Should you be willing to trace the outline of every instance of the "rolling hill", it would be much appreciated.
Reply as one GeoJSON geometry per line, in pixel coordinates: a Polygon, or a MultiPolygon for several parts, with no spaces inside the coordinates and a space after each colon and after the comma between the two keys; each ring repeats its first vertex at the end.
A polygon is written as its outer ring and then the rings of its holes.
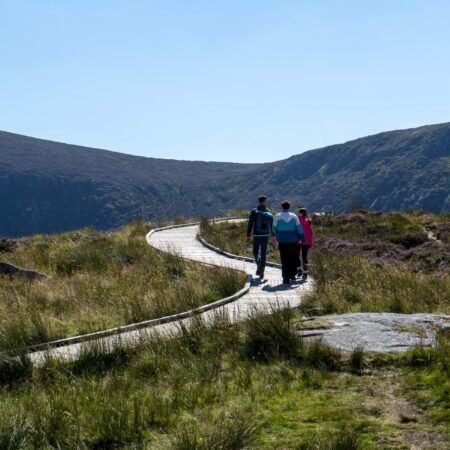
{"type": "Polygon", "coordinates": [[[137,218],[158,219],[182,215],[186,217],[221,214],[233,208],[248,208],[253,205],[258,194],[266,193],[275,203],[286,197],[313,210],[328,209],[343,212],[355,207],[369,207],[382,210],[420,208],[436,212],[450,211],[450,123],[405,130],[387,132],[303,153],[281,161],[263,164],[242,164],[158,159],[141,157],[43,140],[0,131],[0,236],[18,236],[36,233],[49,233],[90,226],[100,229],[114,228],[137,218]]]}

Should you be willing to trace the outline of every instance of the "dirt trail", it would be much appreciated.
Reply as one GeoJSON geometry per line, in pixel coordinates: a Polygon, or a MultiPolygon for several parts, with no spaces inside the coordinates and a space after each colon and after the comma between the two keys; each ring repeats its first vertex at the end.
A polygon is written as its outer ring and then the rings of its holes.
{"type": "Polygon", "coordinates": [[[399,430],[398,438],[402,444],[408,445],[411,450],[442,450],[450,448],[450,438],[439,433],[433,430],[423,411],[408,398],[401,380],[392,373],[388,371],[376,373],[377,380],[372,389],[372,398],[366,402],[366,407],[379,412],[385,421],[395,426],[399,430]]]}

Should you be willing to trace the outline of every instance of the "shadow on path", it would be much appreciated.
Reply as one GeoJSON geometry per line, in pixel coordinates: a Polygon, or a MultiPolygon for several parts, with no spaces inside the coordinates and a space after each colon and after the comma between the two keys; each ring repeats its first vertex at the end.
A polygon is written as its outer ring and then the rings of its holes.
{"type": "Polygon", "coordinates": [[[262,289],[263,291],[271,293],[276,292],[287,291],[292,290],[301,285],[305,284],[307,282],[304,280],[300,280],[293,282],[290,284],[284,284],[282,283],[274,286],[268,285],[263,287],[262,289]]]}

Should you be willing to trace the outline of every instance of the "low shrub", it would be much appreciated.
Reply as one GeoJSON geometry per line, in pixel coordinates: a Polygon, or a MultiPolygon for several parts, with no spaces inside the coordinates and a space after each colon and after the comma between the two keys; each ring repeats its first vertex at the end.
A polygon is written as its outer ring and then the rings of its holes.
{"type": "Polygon", "coordinates": [[[295,314],[293,310],[289,308],[273,309],[271,314],[262,314],[255,311],[249,319],[244,323],[245,339],[244,352],[247,358],[268,362],[279,359],[290,359],[294,360],[300,358],[302,354],[303,343],[301,338],[293,325],[293,321],[295,314]]]}
{"type": "Polygon", "coordinates": [[[33,365],[29,356],[25,351],[22,351],[18,354],[0,353],[0,385],[7,385],[11,386],[15,384],[23,382],[32,379],[33,375],[33,365]]]}
{"type": "Polygon", "coordinates": [[[362,448],[360,445],[360,440],[357,431],[349,425],[333,432],[324,433],[322,432],[314,432],[304,438],[297,448],[297,450],[358,450],[362,448]]]}
{"type": "Polygon", "coordinates": [[[364,350],[362,346],[357,346],[352,352],[350,356],[350,362],[349,360],[351,371],[356,374],[361,374],[363,370],[364,366],[365,360],[364,350]]]}
{"type": "Polygon", "coordinates": [[[174,450],[240,450],[249,446],[255,438],[258,427],[251,413],[246,411],[232,411],[222,414],[210,422],[209,426],[203,426],[196,423],[189,423],[184,425],[178,432],[173,445],[174,450]]]}
{"type": "Polygon", "coordinates": [[[310,366],[318,369],[327,370],[336,370],[340,368],[341,364],[341,353],[324,342],[320,339],[314,339],[304,346],[304,351],[303,358],[305,363],[310,366]]]}

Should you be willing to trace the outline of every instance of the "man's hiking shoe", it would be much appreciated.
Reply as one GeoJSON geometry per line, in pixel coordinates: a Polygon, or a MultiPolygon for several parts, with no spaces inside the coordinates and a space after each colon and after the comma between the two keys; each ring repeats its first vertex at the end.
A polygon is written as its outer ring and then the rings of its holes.
{"type": "Polygon", "coordinates": [[[303,272],[301,268],[298,268],[297,271],[297,276],[300,277],[303,275],[303,272]]]}
{"type": "Polygon", "coordinates": [[[257,276],[261,276],[261,272],[262,268],[258,262],[257,267],[256,274],[257,276]]]}
{"type": "Polygon", "coordinates": [[[264,277],[265,268],[263,267],[261,267],[259,273],[260,278],[263,279],[264,277]]]}

